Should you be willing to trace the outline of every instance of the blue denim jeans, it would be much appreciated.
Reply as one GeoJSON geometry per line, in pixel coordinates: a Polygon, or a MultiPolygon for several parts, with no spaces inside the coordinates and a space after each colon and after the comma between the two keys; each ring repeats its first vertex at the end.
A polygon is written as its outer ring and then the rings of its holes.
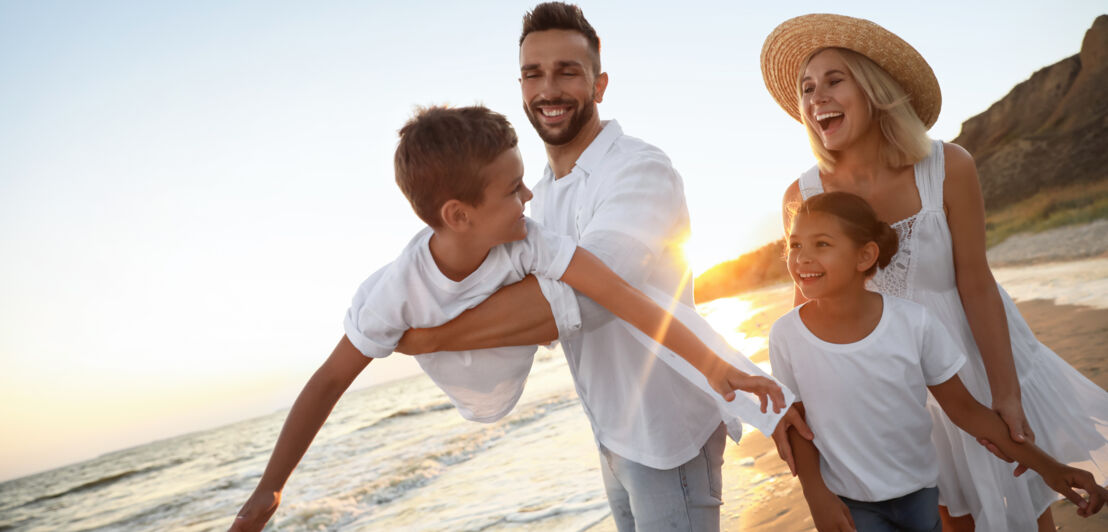
{"type": "Polygon", "coordinates": [[[720,527],[723,452],[726,442],[725,426],[721,424],[693,459],[673,469],[665,470],[654,469],[623,458],[600,446],[601,469],[607,496],[618,532],[689,531],[718,531],[720,527]]]}
{"type": "Polygon", "coordinates": [[[928,487],[901,497],[884,501],[870,502],[857,501],[840,496],[850,511],[858,532],[890,532],[897,531],[920,532],[938,532],[942,529],[938,508],[938,488],[928,487]]]}

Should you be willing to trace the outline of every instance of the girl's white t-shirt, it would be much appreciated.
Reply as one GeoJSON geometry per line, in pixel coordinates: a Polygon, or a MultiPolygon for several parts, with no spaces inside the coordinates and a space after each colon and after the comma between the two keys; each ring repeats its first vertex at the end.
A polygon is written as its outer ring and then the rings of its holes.
{"type": "Polygon", "coordinates": [[[806,408],[807,422],[815,435],[814,442],[820,452],[820,470],[826,486],[835,494],[861,501],[884,501],[937,485],[938,469],[936,453],[930,437],[932,420],[926,408],[927,386],[941,384],[956,375],[966,359],[943,326],[922,305],[884,294],[882,315],[876,328],[862,340],[847,344],[834,344],[819,339],[802,322],[798,306],[775,322],[770,334],[770,357],[773,375],[793,391],[806,408]]]}
{"type": "MultiPolygon", "coordinates": [[[[524,239],[493,247],[479,268],[461,281],[453,281],[440,272],[430,252],[429,243],[432,231],[427,227],[415,236],[396,260],[380,269],[363,282],[354,296],[344,321],[345,333],[353,345],[365,356],[379,358],[392,354],[404,332],[411,328],[433,327],[447,322],[480,303],[503,286],[517,282],[529,274],[558,279],[563,275],[576,249],[573,239],[547,231],[530,219],[526,219],[527,235],[524,239]]],[[[536,346],[531,345],[467,351],[441,352],[415,356],[422,368],[447,395],[463,417],[472,421],[492,422],[506,415],[519,399],[532,364],[536,346]]]]}

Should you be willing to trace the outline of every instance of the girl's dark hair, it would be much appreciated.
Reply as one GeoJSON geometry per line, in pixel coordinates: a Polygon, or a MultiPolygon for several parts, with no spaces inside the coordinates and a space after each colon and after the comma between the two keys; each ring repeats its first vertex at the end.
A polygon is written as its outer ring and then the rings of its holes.
{"type": "Polygon", "coordinates": [[[804,201],[798,209],[797,213],[823,213],[839,218],[846,235],[859,246],[871,241],[876,243],[879,249],[877,261],[864,273],[867,277],[873,275],[878,267],[883,268],[887,266],[898,249],[898,236],[889,224],[878,219],[874,210],[864,199],[851,193],[835,191],[815,195],[804,201]]]}

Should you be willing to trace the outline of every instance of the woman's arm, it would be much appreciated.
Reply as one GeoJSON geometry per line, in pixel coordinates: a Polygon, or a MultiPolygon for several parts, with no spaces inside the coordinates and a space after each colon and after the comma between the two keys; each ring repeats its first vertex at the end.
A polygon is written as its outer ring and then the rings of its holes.
{"type": "MultiPolygon", "coordinates": [[[[791,223],[793,215],[793,211],[802,203],[803,199],[799,189],[799,180],[792,183],[787,189],[782,200],[782,219],[786,244],[788,241],[788,236],[791,230],[791,223]]],[[[793,297],[794,307],[799,305],[807,301],[801,293],[798,287],[794,283],[793,288],[793,297]]]]}
{"type": "Polygon", "coordinates": [[[1008,428],[998,414],[976,401],[964,386],[959,377],[955,376],[939,385],[929,386],[929,390],[948,416],[959,428],[976,437],[990,440],[1007,455],[1036,471],[1052,489],[1065,496],[1079,508],[1079,515],[1087,516],[1098,512],[1108,497],[1108,491],[1098,485],[1091,473],[1059,463],[1029,441],[1022,443],[1012,441],[1007,438],[1008,428]],[[1071,488],[1079,488],[1089,495],[1088,502],[1071,488]]]}
{"type": "Polygon", "coordinates": [[[1035,437],[1023,412],[1017,373],[1012,357],[1009,333],[1002,300],[986,259],[985,248],[985,215],[983,198],[973,157],[957,144],[944,144],[946,175],[944,187],[944,206],[952,238],[955,275],[959,295],[987,374],[992,396],[992,408],[999,413],[1009,429],[1009,436],[1016,442],[1035,437]]]}
{"type": "Polygon", "coordinates": [[[772,379],[746,374],[720,358],[684,325],[643,293],[636,289],[605,266],[600,260],[583,248],[578,248],[561,279],[576,290],[608,309],[614,314],[645,333],[686,360],[695,368],[706,376],[710,386],[730,401],[734,396],[733,390],[738,389],[760,395],[762,411],[766,411],[767,399],[773,402],[775,412],[779,412],[784,405],[784,396],[780,388],[772,379]]]}

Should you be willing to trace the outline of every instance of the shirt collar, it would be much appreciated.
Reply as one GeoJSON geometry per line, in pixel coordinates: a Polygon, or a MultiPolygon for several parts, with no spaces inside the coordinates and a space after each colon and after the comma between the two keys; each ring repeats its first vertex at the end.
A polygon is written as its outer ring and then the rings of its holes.
{"type": "MultiPolygon", "coordinates": [[[[602,129],[589,145],[578,158],[570,172],[566,177],[575,173],[578,169],[586,175],[590,174],[596,169],[616,140],[623,135],[622,129],[615,119],[602,122],[602,129]]],[[[553,180],[553,172],[548,163],[545,170],[544,174],[553,180]]]]}
{"type": "Polygon", "coordinates": [[[613,119],[602,123],[602,129],[586,149],[584,150],[575,163],[575,167],[579,168],[587,174],[591,174],[598,166],[611,147],[619,137],[623,135],[622,130],[617,121],[613,119]]]}

